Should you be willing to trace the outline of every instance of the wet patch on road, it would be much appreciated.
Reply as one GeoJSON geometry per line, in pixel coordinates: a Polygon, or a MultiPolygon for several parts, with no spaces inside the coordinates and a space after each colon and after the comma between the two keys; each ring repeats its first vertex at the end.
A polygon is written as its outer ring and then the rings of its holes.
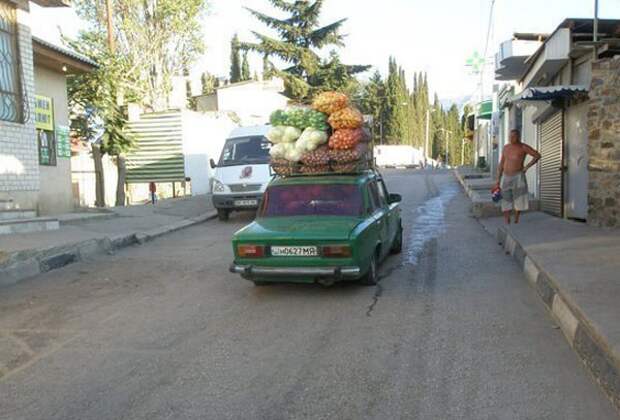
{"type": "Polygon", "coordinates": [[[456,196],[459,191],[457,183],[450,183],[441,186],[438,190],[434,186],[426,185],[433,197],[425,202],[415,210],[416,215],[411,226],[405,261],[408,264],[416,266],[428,242],[439,237],[445,230],[445,209],[452,199],[456,196]],[[436,192],[432,192],[434,188],[436,192]]]}

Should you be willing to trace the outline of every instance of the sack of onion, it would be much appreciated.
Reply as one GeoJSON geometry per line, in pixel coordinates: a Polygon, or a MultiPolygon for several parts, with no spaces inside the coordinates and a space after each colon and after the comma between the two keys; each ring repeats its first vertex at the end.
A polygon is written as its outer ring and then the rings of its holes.
{"type": "Polygon", "coordinates": [[[336,130],[329,140],[329,147],[333,149],[345,150],[354,148],[364,137],[364,132],[360,129],[339,129],[341,130],[336,130]]]}
{"type": "Polygon", "coordinates": [[[348,105],[348,97],[344,94],[337,92],[325,92],[318,95],[313,101],[312,108],[318,111],[329,115],[335,112],[344,108],[348,105]]]}
{"type": "Polygon", "coordinates": [[[350,107],[346,107],[330,115],[328,120],[329,124],[334,130],[343,129],[354,129],[359,128],[363,126],[363,116],[359,110],[350,107]]]}

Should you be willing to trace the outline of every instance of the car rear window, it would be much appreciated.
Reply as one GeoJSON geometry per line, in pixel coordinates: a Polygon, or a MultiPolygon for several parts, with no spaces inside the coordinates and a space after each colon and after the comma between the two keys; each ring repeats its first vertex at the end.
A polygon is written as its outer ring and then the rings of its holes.
{"type": "Polygon", "coordinates": [[[358,185],[342,184],[320,184],[318,185],[296,185],[274,186],[268,188],[264,196],[261,211],[261,216],[266,217],[315,215],[338,216],[358,216],[362,214],[362,196],[358,185]]]}

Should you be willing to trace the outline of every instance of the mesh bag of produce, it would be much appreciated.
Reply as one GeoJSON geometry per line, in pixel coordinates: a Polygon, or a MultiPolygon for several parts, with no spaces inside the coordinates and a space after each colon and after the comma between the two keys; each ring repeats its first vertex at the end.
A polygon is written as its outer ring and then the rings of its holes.
{"type": "Polygon", "coordinates": [[[313,101],[312,108],[316,110],[324,113],[329,115],[335,112],[344,108],[348,106],[348,100],[347,96],[341,93],[337,92],[325,92],[318,95],[313,101]]]}
{"type": "Polygon", "coordinates": [[[332,172],[337,173],[352,173],[356,172],[360,170],[359,163],[355,162],[350,163],[332,164],[331,167],[332,172]]]}
{"type": "Polygon", "coordinates": [[[329,158],[331,162],[336,163],[343,163],[356,162],[361,161],[367,159],[368,148],[366,144],[362,143],[358,143],[354,148],[341,150],[335,149],[329,151],[329,158]]]}
{"type": "Polygon", "coordinates": [[[342,150],[352,149],[364,138],[364,134],[363,130],[359,129],[339,129],[341,130],[336,130],[329,140],[329,147],[333,149],[342,150]]]}
{"type": "Polygon", "coordinates": [[[330,166],[328,165],[308,166],[304,165],[300,167],[300,172],[307,175],[318,174],[324,174],[330,172],[330,166]]]}
{"type": "Polygon", "coordinates": [[[349,107],[347,107],[331,114],[328,120],[329,124],[334,130],[343,129],[352,129],[361,128],[363,125],[363,116],[359,110],[349,107]]]}
{"type": "Polygon", "coordinates": [[[289,161],[285,159],[276,159],[272,158],[270,163],[273,171],[280,176],[290,176],[298,172],[298,165],[289,161]]]}
{"type": "Polygon", "coordinates": [[[328,164],[331,158],[330,155],[330,149],[326,146],[321,146],[313,151],[308,152],[303,155],[301,159],[302,163],[306,166],[324,166],[328,164]]]}

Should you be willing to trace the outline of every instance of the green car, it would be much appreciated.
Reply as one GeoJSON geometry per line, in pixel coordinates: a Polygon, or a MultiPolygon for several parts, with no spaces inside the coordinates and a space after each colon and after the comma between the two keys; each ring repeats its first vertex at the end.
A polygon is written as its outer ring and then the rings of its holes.
{"type": "Polygon", "coordinates": [[[229,270],[259,285],[275,282],[318,283],[329,286],[337,281],[354,280],[371,286],[378,282],[377,266],[391,253],[395,254],[401,252],[403,231],[401,221],[400,194],[389,194],[381,175],[374,170],[357,174],[347,175],[300,176],[274,179],[266,190],[255,221],[234,234],[232,242],[235,259],[229,270]]]}

